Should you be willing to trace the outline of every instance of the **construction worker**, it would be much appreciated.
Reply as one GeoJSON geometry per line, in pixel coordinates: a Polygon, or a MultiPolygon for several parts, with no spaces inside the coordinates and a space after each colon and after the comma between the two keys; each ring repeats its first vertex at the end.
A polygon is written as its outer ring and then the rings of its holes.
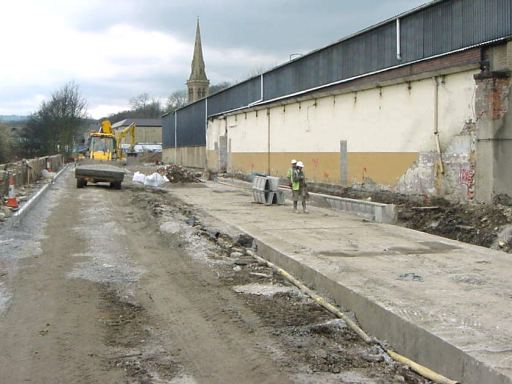
{"type": "Polygon", "coordinates": [[[289,168],[287,173],[287,177],[289,184],[290,189],[292,187],[292,183],[291,179],[294,171],[296,168],[297,160],[293,159],[291,161],[291,168],[289,168]]]}
{"type": "Polygon", "coordinates": [[[291,180],[292,182],[293,207],[294,212],[298,212],[297,208],[299,197],[302,202],[303,212],[308,213],[306,206],[307,192],[306,188],[305,175],[303,169],[304,165],[300,160],[296,164],[296,169],[293,171],[291,180]]]}

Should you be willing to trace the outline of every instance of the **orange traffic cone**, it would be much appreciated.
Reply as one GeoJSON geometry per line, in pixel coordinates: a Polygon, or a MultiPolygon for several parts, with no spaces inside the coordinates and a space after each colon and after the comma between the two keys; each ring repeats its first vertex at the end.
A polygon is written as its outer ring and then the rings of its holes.
{"type": "Polygon", "coordinates": [[[18,203],[16,197],[15,187],[14,178],[12,174],[13,173],[9,174],[9,188],[8,193],[7,206],[17,210],[18,207],[18,203]]]}

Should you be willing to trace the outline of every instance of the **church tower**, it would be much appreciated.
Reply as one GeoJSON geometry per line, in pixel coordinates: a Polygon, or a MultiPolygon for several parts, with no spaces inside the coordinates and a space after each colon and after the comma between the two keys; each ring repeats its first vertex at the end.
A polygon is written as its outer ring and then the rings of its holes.
{"type": "Polygon", "coordinates": [[[202,50],[199,22],[197,19],[195,43],[192,63],[191,66],[191,74],[187,82],[188,92],[188,102],[191,103],[207,96],[209,88],[209,81],[206,76],[202,50]]]}

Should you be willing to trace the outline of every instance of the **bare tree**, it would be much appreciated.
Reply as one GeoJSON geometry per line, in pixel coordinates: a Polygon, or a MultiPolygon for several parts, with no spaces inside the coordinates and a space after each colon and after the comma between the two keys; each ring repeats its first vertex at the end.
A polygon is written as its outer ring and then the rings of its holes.
{"type": "Polygon", "coordinates": [[[148,93],[143,93],[139,95],[134,97],[129,100],[131,108],[131,111],[126,111],[125,115],[128,117],[149,118],[157,118],[161,116],[164,112],[158,99],[150,97],[148,93]]]}
{"type": "Polygon", "coordinates": [[[148,93],[142,93],[129,99],[131,110],[144,110],[146,107],[150,102],[150,97],[148,93]]]}
{"type": "Polygon", "coordinates": [[[173,92],[167,99],[165,111],[166,112],[173,112],[178,109],[186,105],[187,103],[187,94],[186,90],[180,90],[173,92]]]}
{"type": "Polygon", "coordinates": [[[80,127],[86,117],[87,111],[87,103],[85,98],[80,94],[79,87],[76,83],[70,82],[50,96],[50,100],[42,102],[40,110],[31,116],[23,133],[25,146],[25,153],[32,155],[47,155],[55,153],[62,153],[71,152],[73,148],[73,139],[80,127]]]}

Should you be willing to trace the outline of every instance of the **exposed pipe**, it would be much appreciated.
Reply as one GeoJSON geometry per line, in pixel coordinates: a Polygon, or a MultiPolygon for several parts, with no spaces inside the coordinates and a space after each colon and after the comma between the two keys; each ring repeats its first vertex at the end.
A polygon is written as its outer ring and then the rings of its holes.
{"type": "Polygon", "coordinates": [[[268,166],[267,169],[267,173],[270,177],[271,163],[271,135],[270,137],[271,132],[270,113],[270,109],[267,109],[267,133],[268,137],[267,152],[267,162],[268,166]]]}
{"type": "Polygon", "coordinates": [[[264,81],[263,74],[261,74],[260,77],[260,100],[263,100],[264,96],[264,81]]]}
{"type": "Polygon", "coordinates": [[[177,117],[178,111],[176,110],[174,114],[175,126],[175,133],[174,137],[175,141],[175,164],[177,164],[177,130],[178,129],[177,124],[177,117]]]}
{"type": "Polygon", "coordinates": [[[439,83],[437,77],[433,77],[434,83],[434,133],[436,141],[436,145],[439,158],[438,161],[440,173],[444,175],[444,167],[442,159],[442,154],[439,135],[439,129],[438,131],[439,123],[439,83]]]}
{"type": "Polygon", "coordinates": [[[261,74],[260,77],[260,98],[250,103],[246,106],[245,106],[241,108],[246,108],[257,104],[263,101],[264,95],[264,81],[263,74],[261,74]]]}
{"type": "MultiPolygon", "coordinates": [[[[205,100],[205,141],[207,147],[208,139],[207,137],[208,135],[208,97],[206,97],[205,100]]],[[[205,161],[204,168],[207,169],[208,167],[208,163],[207,156],[205,156],[205,161]]],[[[207,154],[207,151],[206,152],[207,154]]]]}
{"type": "Polygon", "coordinates": [[[353,321],[342,312],[325,300],[324,298],[317,294],[283,269],[279,267],[267,260],[257,255],[250,248],[246,252],[260,262],[266,265],[289,281],[311,298],[318,304],[336,316],[340,318],[364,341],[368,344],[378,344],[392,359],[408,366],[414,371],[424,377],[438,384],[458,384],[458,382],[447,378],[391,350],[387,349],[376,339],[370,336],[353,321]]]}
{"type": "Polygon", "coordinates": [[[396,21],[396,43],[397,49],[396,56],[397,60],[401,60],[402,59],[401,54],[401,33],[400,22],[400,18],[397,18],[396,21]]]}

